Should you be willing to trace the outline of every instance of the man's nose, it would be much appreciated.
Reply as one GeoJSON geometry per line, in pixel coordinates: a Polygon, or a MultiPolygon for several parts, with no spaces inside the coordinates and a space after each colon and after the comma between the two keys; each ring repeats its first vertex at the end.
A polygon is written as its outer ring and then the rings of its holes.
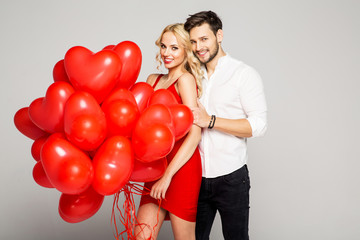
{"type": "Polygon", "coordinates": [[[196,45],[196,51],[199,51],[200,50],[202,46],[201,46],[200,42],[197,42],[196,45]]]}

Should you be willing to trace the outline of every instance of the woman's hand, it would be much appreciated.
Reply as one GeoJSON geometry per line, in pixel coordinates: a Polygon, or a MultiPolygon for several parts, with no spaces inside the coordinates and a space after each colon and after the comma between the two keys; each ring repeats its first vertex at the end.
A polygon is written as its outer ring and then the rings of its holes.
{"type": "Polygon", "coordinates": [[[168,188],[171,182],[171,178],[165,175],[159,179],[152,187],[150,194],[150,196],[156,199],[165,199],[165,195],[168,188]]]}
{"type": "Polygon", "coordinates": [[[203,106],[197,98],[197,101],[198,107],[194,108],[191,108],[191,109],[193,113],[194,119],[193,123],[198,126],[202,128],[207,128],[209,125],[211,118],[208,114],[203,106]]]}

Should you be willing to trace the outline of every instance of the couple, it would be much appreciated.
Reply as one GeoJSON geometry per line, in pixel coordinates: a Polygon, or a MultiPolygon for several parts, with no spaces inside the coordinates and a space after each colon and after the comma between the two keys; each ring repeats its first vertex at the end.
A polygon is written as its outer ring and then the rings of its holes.
{"type": "Polygon", "coordinates": [[[174,236],[176,240],[208,239],[216,212],[219,211],[222,223],[223,234],[225,239],[248,239],[249,197],[250,182],[246,164],[247,160],[246,138],[262,135],[266,129],[266,105],[261,78],[254,69],[230,57],[222,48],[221,43],[223,39],[222,23],[219,17],[212,11],[203,11],[190,16],[184,24],[174,24],[166,27],[156,42],[160,49],[156,59],[168,69],[168,74],[151,74],[146,81],[156,89],[168,89],[175,95],[179,103],[183,103],[192,109],[194,117],[194,123],[188,134],[177,142],[168,157],[168,166],[163,177],[157,181],[145,184],[146,188],[151,189],[150,195],[142,196],[137,216],[139,223],[147,224],[137,226],[135,230],[138,239],[156,239],[164,219],[170,219],[174,236]],[[160,211],[158,216],[158,199],[162,199],[160,211]]]}

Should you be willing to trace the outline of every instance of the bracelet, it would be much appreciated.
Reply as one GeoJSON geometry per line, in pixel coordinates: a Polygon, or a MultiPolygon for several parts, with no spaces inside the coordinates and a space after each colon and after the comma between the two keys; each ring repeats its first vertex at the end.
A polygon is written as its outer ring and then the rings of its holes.
{"type": "Polygon", "coordinates": [[[214,120],[214,114],[213,116],[212,114],[211,119],[209,123],[208,128],[211,129],[211,126],[214,120]]]}
{"type": "Polygon", "coordinates": [[[208,129],[212,129],[213,128],[215,124],[216,116],[215,115],[211,115],[211,119],[209,124],[208,129]]]}
{"type": "Polygon", "coordinates": [[[212,114],[211,119],[209,123],[208,128],[210,129],[211,126],[213,121],[213,116],[212,114]]]}

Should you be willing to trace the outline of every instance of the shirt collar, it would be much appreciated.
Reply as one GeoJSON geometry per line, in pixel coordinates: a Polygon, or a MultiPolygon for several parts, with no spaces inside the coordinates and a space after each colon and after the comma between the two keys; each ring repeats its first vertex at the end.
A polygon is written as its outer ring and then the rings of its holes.
{"type": "MultiPolygon", "coordinates": [[[[226,55],[219,58],[218,62],[215,68],[215,71],[226,63],[230,57],[230,56],[226,51],[225,53],[226,55]]],[[[205,64],[202,64],[201,67],[201,69],[204,73],[205,78],[208,79],[205,64]]]]}
{"type": "Polygon", "coordinates": [[[226,55],[221,57],[222,58],[219,58],[218,62],[215,69],[220,67],[225,64],[230,57],[228,53],[225,52],[226,55]]]}

